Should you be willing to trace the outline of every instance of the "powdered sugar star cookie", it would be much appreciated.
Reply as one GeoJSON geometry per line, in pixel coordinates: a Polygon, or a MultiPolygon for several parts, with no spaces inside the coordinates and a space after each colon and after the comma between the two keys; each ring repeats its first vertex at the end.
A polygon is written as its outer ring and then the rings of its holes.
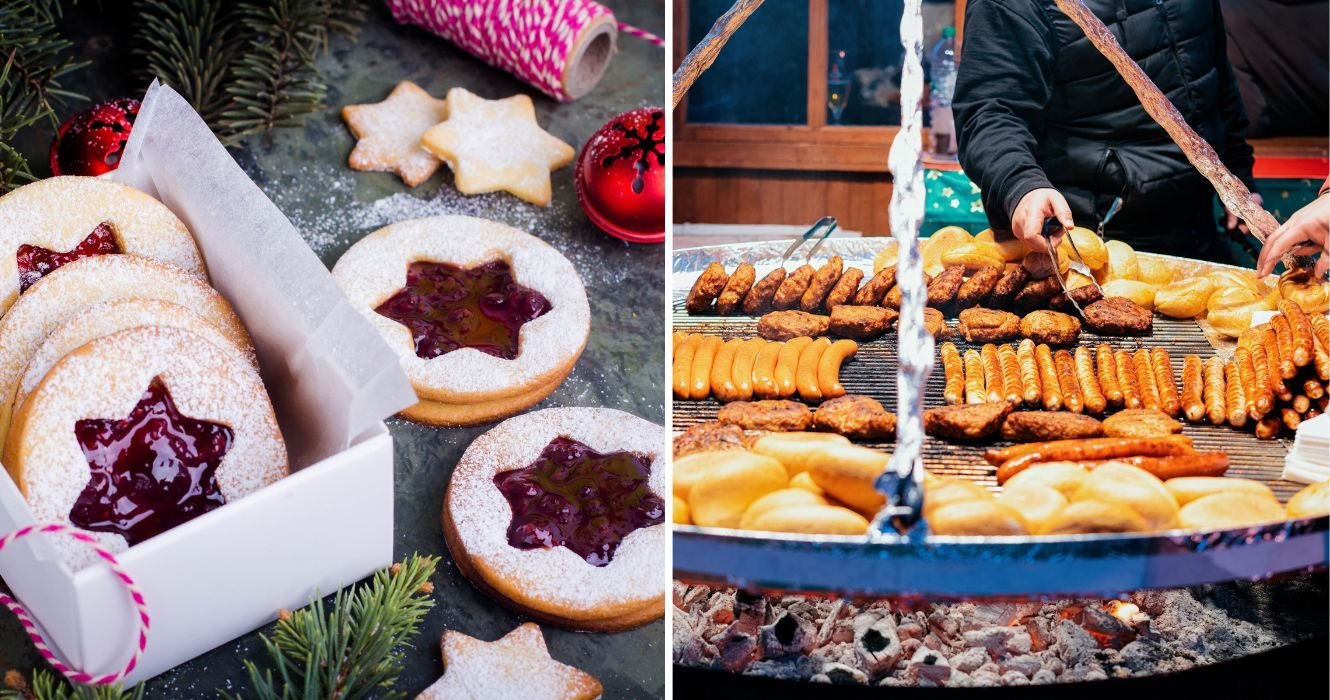
{"type": "Polygon", "coordinates": [[[527,95],[518,95],[498,100],[487,100],[461,88],[452,88],[448,94],[448,119],[425,132],[421,142],[425,148],[449,164],[454,172],[456,188],[465,195],[505,190],[531,203],[548,206],[552,193],[550,171],[567,165],[573,161],[574,150],[570,145],[551,135],[537,124],[533,101],[527,95]]]}
{"type": "Polygon", "coordinates": [[[533,623],[525,623],[495,642],[485,642],[455,631],[445,631],[442,640],[442,654],[445,667],[445,675],[419,695],[416,700],[488,700],[519,695],[526,700],[590,700],[601,697],[602,687],[596,678],[576,668],[553,660],[550,656],[539,627],[533,623]]]}
{"type": "Polygon", "coordinates": [[[421,146],[421,137],[428,129],[449,117],[447,100],[436,99],[411,81],[402,81],[382,102],[344,106],[341,115],[358,142],[349,157],[349,166],[355,170],[394,172],[409,186],[415,186],[429,178],[440,165],[440,160],[421,146]]]}

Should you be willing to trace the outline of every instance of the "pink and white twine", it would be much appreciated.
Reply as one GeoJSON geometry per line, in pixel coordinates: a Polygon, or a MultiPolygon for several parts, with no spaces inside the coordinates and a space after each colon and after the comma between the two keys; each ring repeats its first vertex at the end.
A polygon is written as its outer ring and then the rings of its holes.
{"type": "Polygon", "coordinates": [[[395,20],[401,23],[415,24],[450,41],[489,64],[504,70],[561,102],[573,99],[566,91],[563,81],[568,62],[573,58],[576,42],[586,27],[606,16],[623,32],[661,46],[664,39],[644,30],[617,22],[608,8],[593,0],[392,0],[385,0],[395,20]]]}
{"type": "Polygon", "coordinates": [[[41,656],[56,670],[74,683],[98,685],[114,683],[123,679],[135,669],[146,647],[150,620],[144,596],[132,577],[125,571],[116,556],[99,543],[93,535],[69,525],[60,523],[51,523],[44,525],[31,525],[16,530],[0,539],[0,552],[14,542],[36,533],[49,534],[63,534],[90,547],[104,561],[128,592],[138,614],[137,642],[132,655],[124,668],[116,673],[99,676],[94,676],[72,668],[60,660],[48,646],[31,617],[20,603],[9,595],[0,592],[0,602],[17,617],[41,656]]]}

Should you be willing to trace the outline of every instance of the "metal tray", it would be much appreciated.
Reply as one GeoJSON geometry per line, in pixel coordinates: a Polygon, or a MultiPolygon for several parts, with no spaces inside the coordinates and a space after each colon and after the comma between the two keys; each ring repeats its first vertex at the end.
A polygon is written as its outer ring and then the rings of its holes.
{"type": "MultiPolygon", "coordinates": [[[[1137,589],[1185,586],[1239,579],[1258,579],[1325,566],[1330,545],[1330,516],[1228,531],[1046,537],[930,537],[923,543],[877,543],[863,537],[797,535],[676,526],[674,540],[674,571],[677,579],[762,590],[857,597],[920,596],[939,598],[1111,595],[1137,589]]],[[[687,316],[681,302],[695,274],[715,259],[732,266],[745,259],[763,269],[779,264],[784,242],[676,250],[673,330],[748,337],[755,334],[756,319],[742,316],[687,316]]],[[[1229,475],[1261,480],[1284,502],[1303,485],[1280,479],[1288,440],[1259,441],[1249,432],[1222,426],[1187,424],[1183,430],[1202,449],[1224,449],[1232,459],[1229,475]]],[[[841,378],[849,392],[869,394],[894,411],[896,346],[894,334],[861,344],[860,353],[843,367],[841,378]]],[[[1166,346],[1179,377],[1183,356],[1224,354],[1195,321],[1157,318],[1153,335],[1142,338],[1102,338],[1085,332],[1082,343],[1106,342],[1119,348],[1166,346]]],[[[959,443],[925,439],[924,460],[934,474],[969,478],[996,490],[994,470],[981,459],[982,451],[1005,440],[959,443]]],[[[847,263],[869,270],[873,254],[885,243],[880,239],[837,239],[827,241],[818,258],[841,254],[847,263]]],[[[675,430],[715,418],[718,402],[674,401],[671,421],[675,430]]],[[[943,377],[940,368],[930,377],[925,400],[929,407],[941,405],[943,377]]],[[[1174,258],[1195,273],[1220,265],[1174,258]]],[[[866,443],[890,451],[892,443],[866,443]]],[[[959,348],[974,347],[953,336],[959,348]]]]}

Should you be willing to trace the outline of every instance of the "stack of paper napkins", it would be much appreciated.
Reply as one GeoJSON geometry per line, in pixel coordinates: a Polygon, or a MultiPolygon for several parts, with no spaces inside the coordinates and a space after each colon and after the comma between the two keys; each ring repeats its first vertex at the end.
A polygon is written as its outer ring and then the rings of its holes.
{"type": "Polygon", "coordinates": [[[1303,421],[1296,430],[1294,444],[1286,458],[1282,479],[1303,483],[1314,483],[1330,479],[1330,413],[1325,413],[1312,419],[1303,421]]]}

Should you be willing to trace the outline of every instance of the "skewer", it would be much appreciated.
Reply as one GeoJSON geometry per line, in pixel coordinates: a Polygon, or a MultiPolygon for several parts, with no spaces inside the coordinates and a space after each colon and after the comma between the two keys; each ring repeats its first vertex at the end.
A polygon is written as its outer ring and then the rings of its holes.
{"type": "Polygon", "coordinates": [[[677,107],[691,86],[714,62],[730,38],[743,24],[762,4],[764,0],[737,0],[728,11],[718,18],[701,42],[690,51],[673,74],[673,87],[672,108],[677,107]]]}

